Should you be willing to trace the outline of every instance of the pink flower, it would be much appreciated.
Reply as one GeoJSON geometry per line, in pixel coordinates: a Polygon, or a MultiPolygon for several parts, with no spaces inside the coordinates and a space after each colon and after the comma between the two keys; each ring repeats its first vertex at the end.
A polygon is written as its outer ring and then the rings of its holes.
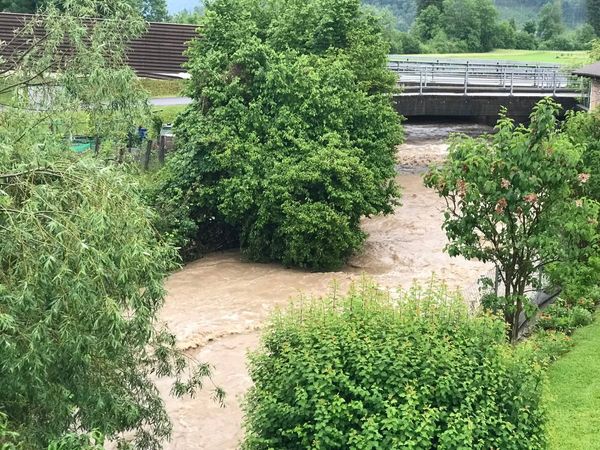
{"type": "Polygon", "coordinates": [[[590,174],[584,173],[580,173],[578,176],[580,183],[585,184],[589,180],[590,176],[590,174]]]}
{"type": "Polygon", "coordinates": [[[501,182],[501,187],[505,189],[508,189],[511,185],[510,181],[506,179],[503,178],[501,182]]]}
{"type": "Polygon", "coordinates": [[[507,201],[505,198],[501,198],[497,203],[496,206],[495,211],[496,209],[496,213],[501,214],[503,213],[507,205],[507,201]]]}
{"type": "Polygon", "coordinates": [[[467,185],[465,181],[461,179],[461,180],[458,181],[458,186],[459,195],[460,197],[464,197],[466,195],[467,185]]]}
{"type": "Polygon", "coordinates": [[[523,197],[524,200],[529,203],[533,205],[534,204],[537,202],[538,198],[537,194],[533,193],[531,193],[523,197]]]}

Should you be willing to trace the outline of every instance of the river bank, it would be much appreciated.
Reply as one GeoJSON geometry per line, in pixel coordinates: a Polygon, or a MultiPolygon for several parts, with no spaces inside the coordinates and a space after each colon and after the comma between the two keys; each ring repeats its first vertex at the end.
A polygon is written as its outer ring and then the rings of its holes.
{"type": "Polygon", "coordinates": [[[322,295],[335,284],[339,289],[346,289],[350,283],[367,275],[386,288],[408,288],[415,282],[427,282],[433,275],[467,294],[476,288],[477,279],[489,269],[482,264],[448,256],[443,250],[447,242],[441,226],[443,202],[434,192],[424,187],[421,175],[427,165],[443,160],[447,152],[446,138],[451,131],[477,135],[488,130],[478,125],[434,124],[406,125],[407,142],[398,148],[398,182],[403,191],[402,202],[391,215],[363,220],[363,227],[369,236],[362,252],[354,256],[341,271],[324,273],[289,269],[277,264],[261,264],[244,262],[237,251],[215,253],[188,265],[166,281],[168,296],[161,316],[178,338],[179,346],[196,359],[208,362],[215,367],[214,382],[227,391],[226,408],[220,408],[211,398],[209,386],[194,399],[175,400],[167,396],[169,384],[162,380],[158,386],[164,393],[168,411],[174,423],[173,440],[164,447],[172,450],[195,449],[235,450],[242,436],[242,416],[240,404],[251,383],[245,364],[247,352],[259,346],[259,330],[274,308],[286,305],[293,297],[322,295]]]}

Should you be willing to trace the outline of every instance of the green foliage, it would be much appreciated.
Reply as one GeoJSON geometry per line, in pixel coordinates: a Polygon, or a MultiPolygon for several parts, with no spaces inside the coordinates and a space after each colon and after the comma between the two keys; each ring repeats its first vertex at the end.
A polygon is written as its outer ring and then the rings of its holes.
{"type": "Polygon", "coordinates": [[[516,30],[509,24],[498,23],[498,15],[492,0],[445,0],[441,2],[436,2],[422,9],[410,31],[425,43],[431,52],[449,53],[455,52],[481,51],[486,52],[492,50],[495,46],[509,48],[514,46],[514,37],[516,30]]]}
{"type": "Polygon", "coordinates": [[[552,363],[571,350],[573,346],[573,342],[572,338],[561,332],[554,330],[535,330],[537,331],[522,344],[531,347],[537,359],[545,366],[547,366],[552,363]]]}
{"type": "Polygon", "coordinates": [[[555,330],[570,335],[577,328],[588,325],[592,322],[592,312],[581,306],[572,306],[562,299],[558,299],[556,302],[544,310],[539,316],[537,320],[537,325],[544,330],[555,330]]]}
{"type": "Polygon", "coordinates": [[[597,36],[600,36],[600,0],[587,0],[587,5],[588,19],[590,24],[593,28],[597,36]]]}
{"type": "Polygon", "coordinates": [[[416,34],[416,36],[425,41],[433,39],[442,29],[443,22],[440,9],[436,5],[431,5],[421,11],[421,12],[413,25],[412,32],[416,34]]]}
{"type": "MultiPolygon", "coordinates": [[[[569,114],[563,128],[564,133],[574,144],[583,148],[582,157],[579,163],[578,171],[582,174],[576,185],[576,189],[579,195],[600,202],[600,175],[597,170],[600,165],[600,114],[597,112],[592,114],[584,113],[569,114]]],[[[580,245],[592,245],[595,250],[588,255],[583,255],[576,261],[571,261],[567,263],[557,263],[549,267],[548,274],[556,284],[562,286],[565,297],[574,299],[587,298],[597,301],[600,297],[600,256],[598,252],[598,240],[583,241],[580,245]]],[[[597,224],[598,216],[592,222],[597,224]]]]}
{"type": "Polygon", "coordinates": [[[538,269],[554,262],[571,263],[595,254],[592,244],[597,238],[598,203],[593,199],[577,199],[577,187],[586,176],[578,171],[584,149],[558,130],[557,114],[559,108],[551,99],[544,99],[533,110],[530,127],[515,126],[508,118],[502,118],[497,125],[497,133],[492,137],[473,138],[458,136],[451,143],[449,157],[446,163],[430,171],[426,178],[426,184],[435,189],[447,202],[444,227],[450,242],[447,247],[449,254],[493,263],[499,271],[505,291],[499,295],[505,319],[510,325],[512,341],[517,339],[519,314],[528,308],[528,300],[523,296],[527,285],[535,285],[535,275],[538,269]]]}
{"type": "Polygon", "coordinates": [[[199,6],[194,7],[191,11],[186,9],[182,10],[171,17],[171,21],[175,23],[190,24],[194,25],[200,23],[204,12],[204,5],[202,4],[199,6]]]}
{"type": "Polygon", "coordinates": [[[550,2],[545,5],[540,12],[540,15],[537,27],[537,35],[544,41],[549,40],[561,34],[564,30],[564,26],[562,20],[562,11],[558,2],[550,2]]]}
{"type": "Polygon", "coordinates": [[[154,196],[162,217],[160,228],[166,230],[185,251],[239,245],[246,256],[254,260],[276,260],[288,265],[325,269],[338,267],[363,243],[365,236],[360,227],[361,217],[391,212],[399,192],[394,182],[395,147],[402,139],[400,121],[391,104],[391,94],[395,88],[395,76],[386,69],[388,48],[383,37],[379,18],[361,8],[357,0],[325,0],[293,1],[218,0],[208,5],[202,22],[203,36],[191,44],[189,70],[193,77],[188,90],[195,101],[177,121],[178,151],[168,162],[154,196]]]}
{"type": "MultiPolygon", "coordinates": [[[[47,5],[51,4],[59,7],[63,10],[71,8],[73,3],[68,0],[0,0],[0,11],[20,13],[35,13],[39,11],[43,11],[47,5]]],[[[164,21],[168,17],[166,0],[125,0],[119,3],[127,3],[132,7],[147,20],[152,21],[164,21]]],[[[92,17],[101,17],[110,16],[110,13],[100,8],[92,17]]]]}
{"type": "Polygon", "coordinates": [[[590,53],[590,59],[594,62],[600,61],[600,39],[595,39],[592,43],[590,53]]]}
{"type": "Polygon", "coordinates": [[[145,29],[144,21],[128,3],[105,0],[85,0],[67,4],[69,9],[59,2],[49,2],[43,14],[32,16],[16,34],[30,44],[30,48],[24,48],[5,64],[0,75],[0,95],[7,93],[12,96],[10,114],[3,115],[4,125],[14,137],[31,133],[32,126],[44,125],[67,139],[82,128],[102,140],[107,151],[125,141],[128,132],[142,122],[147,112],[147,97],[132,69],[126,65],[125,49],[129,41],[138,37],[145,29]],[[101,11],[105,19],[90,27],[80,17],[96,17],[101,11]],[[69,58],[65,59],[61,52],[56,52],[56,47],[68,45],[72,50],[69,58]],[[30,110],[39,110],[34,115],[30,110]],[[49,71],[60,66],[60,70],[49,71]]]}
{"type": "Polygon", "coordinates": [[[503,323],[489,316],[468,316],[462,299],[448,293],[445,288],[434,284],[428,289],[414,288],[393,301],[386,292],[368,284],[362,284],[343,297],[333,294],[323,299],[297,302],[288,311],[274,317],[263,336],[261,349],[250,356],[250,373],[254,383],[247,397],[244,449],[295,448],[345,449],[404,448],[421,449],[442,448],[447,449],[484,448],[545,449],[544,416],[540,406],[542,367],[532,362],[533,354],[525,347],[512,348],[505,344],[503,323]]]}
{"type": "Polygon", "coordinates": [[[362,4],[374,6],[381,9],[390,11],[393,16],[396,28],[401,31],[407,31],[410,27],[417,14],[417,6],[415,0],[364,0],[362,4]]]}
{"type": "Polygon", "coordinates": [[[70,151],[65,134],[68,119],[82,113],[81,106],[117,136],[122,132],[120,121],[127,111],[142,115],[140,100],[129,102],[128,83],[138,86],[131,69],[123,68],[123,43],[144,26],[129,5],[111,0],[79,0],[60,10],[51,4],[43,16],[34,16],[21,33],[27,37],[34,27],[47,33],[43,40],[31,39],[32,46],[6,71],[0,73],[0,90],[13,85],[25,90],[32,82],[50,96],[44,111],[32,111],[27,99],[16,99],[13,107],[0,113],[0,299],[0,443],[15,445],[7,448],[73,450],[102,448],[105,438],[124,448],[157,449],[170,434],[171,425],[154,381],[158,377],[174,377],[173,395],[194,392],[211,372],[209,366],[191,364],[175,347],[175,337],[158,322],[158,312],[164,300],[163,278],[176,266],[176,250],[160,239],[152,225],[153,213],[141,200],[140,189],[123,165],[109,164],[94,155],[78,155],[70,151]],[[57,65],[56,44],[72,43],[70,60],[57,65]],[[109,15],[93,29],[86,26],[87,18],[100,9],[109,15]]]}

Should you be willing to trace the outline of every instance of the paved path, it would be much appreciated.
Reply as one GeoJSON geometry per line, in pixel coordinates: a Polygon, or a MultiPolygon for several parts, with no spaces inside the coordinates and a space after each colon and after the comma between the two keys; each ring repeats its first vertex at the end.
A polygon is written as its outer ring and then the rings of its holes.
{"type": "Polygon", "coordinates": [[[166,97],[164,98],[153,98],[149,101],[152,106],[176,106],[187,105],[191,103],[192,99],[188,97],[166,97]]]}

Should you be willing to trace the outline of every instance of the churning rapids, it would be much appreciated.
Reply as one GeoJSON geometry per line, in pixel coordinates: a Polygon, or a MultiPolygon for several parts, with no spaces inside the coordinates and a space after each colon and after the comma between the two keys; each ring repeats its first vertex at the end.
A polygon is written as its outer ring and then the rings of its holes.
{"type": "Polygon", "coordinates": [[[469,262],[461,258],[451,258],[442,251],[447,241],[441,227],[443,201],[432,191],[423,186],[422,175],[428,164],[443,160],[447,152],[446,139],[450,133],[458,132],[474,135],[489,131],[487,127],[470,124],[406,124],[407,141],[398,150],[398,182],[403,191],[402,203],[392,215],[364,220],[363,227],[369,236],[363,251],[354,257],[342,271],[331,273],[317,273],[285,268],[279,265],[242,262],[239,252],[233,251],[212,254],[187,266],[167,280],[168,297],[161,316],[177,336],[179,343],[192,357],[214,365],[214,382],[227,392],[225,409],[211,399],[210,384],[195,398],[173,399],[168,396],[169,382],[163,379],[158,383],[174,426],[172,441],[164,447],[170,450],[188,450],[197,449],[228,450],[237,448],[243,435],[240,403],[251,382],[246,369],[246,353],[259,345],[259,328],[276,305],[284,305],[292,298],[301,295],[319,295],[325,293],[335,281],[342,289],[365,274],[383,286],[408,288],[414,281],[428,281],[434,274],[450,286],[472,292],[478,279],[488,268],[477,262],[469,262]]]}

